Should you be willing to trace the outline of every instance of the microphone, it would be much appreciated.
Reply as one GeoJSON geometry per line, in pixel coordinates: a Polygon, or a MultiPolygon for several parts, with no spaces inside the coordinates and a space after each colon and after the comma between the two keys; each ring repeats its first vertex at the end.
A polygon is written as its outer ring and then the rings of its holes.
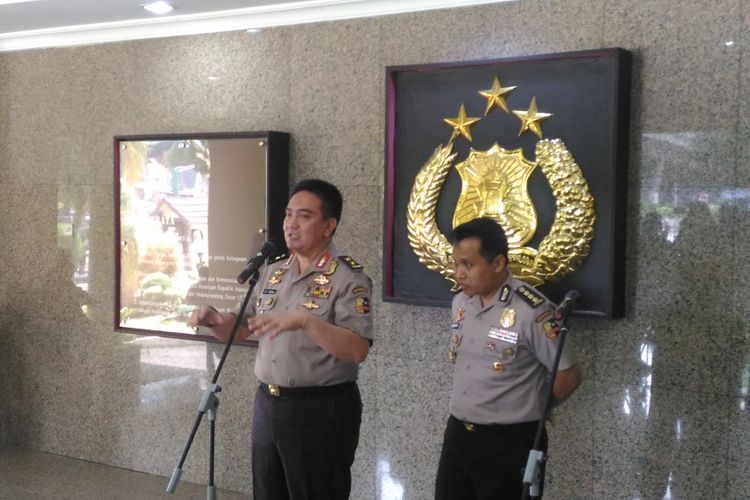
{"type": "Polygon", "coordinates": [[[263,263],[276,249],[276,248],[273,242],[269,240],[265,242],[259,252],[249,260],[246,267],[237,277],[237,282],[240,284],[244,284],[252,275],[256,273],[263,263]]]}
{"type": "Polygon", "coordinates": [[[554,313],[554,320],[559,321],[568,316],[568,315],[572,310],[575,306],[577,301],[581,296],[579,292],[575,290],[571,290],[566,293],[563,301],[558,306],[554,313]]]}

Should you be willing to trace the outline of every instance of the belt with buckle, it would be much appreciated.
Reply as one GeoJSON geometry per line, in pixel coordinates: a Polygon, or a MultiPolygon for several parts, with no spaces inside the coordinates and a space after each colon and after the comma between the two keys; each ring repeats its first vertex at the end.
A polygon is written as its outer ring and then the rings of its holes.
{"type": "Polygon", "coordinates": [[[538,421],[534,421],[508,424],[478,424],[460,420],[452,415],[448,417],[456,423],[461,425],[467,432],[478,433],[486,433],[491,434],[512,432],[516,432],[531,429],[535,429],[538,424],[538,421]]]}
{"type": "Polygon", "coordinates": [[[337,393],[352,389],[356,387],[356,382],[351,381],[339,384],[322,386],[296,387],[285,387],[274,384],[270,384],[260,383],[261,389],[269,395],[275,398],[286,397],[302,397],[337,393]]]}

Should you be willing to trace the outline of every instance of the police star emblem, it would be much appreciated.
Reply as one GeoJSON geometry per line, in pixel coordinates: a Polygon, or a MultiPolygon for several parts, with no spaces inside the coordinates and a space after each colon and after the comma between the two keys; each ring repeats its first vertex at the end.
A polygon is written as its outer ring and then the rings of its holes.
{"type": "Polygon", "coordinates": [[[460,106],[458,116],[443,120],[452,129],[447,143],[438,145],[416,175],[407,206],[407,231],[409,244],[421,263],[429,269],[442,275],[457,289],[452,260],[452,246],[440,231],[436,219],[440,191],[459,153],[453,149],[457,141],[473,142],[471,127],[480,130],[491,113],[499,113],[502,120],[517,118],[522,123],[518,135],[532,134],[538,137],[533,160],[526,158],[522,148],[509,150],[496,143],[486,150],[470,148],[467,157],[454,165],[461,180],[461,189],[453,217],[453,227],[478,217],[488,217],[498,222],[504,228],[508,241],[508,267],[515,276],[533,286],[558,280],[579,267],[590,252],[595,220],[594,201],[583,173],[563,140],[543,138],[542,122],[552,118],[552,113],[541,111],[539,106],[548,106],[548,102],[537,102],[536,96],[514,103],[509,102],[511,90],[522,91],[518,86],[503,87],[497,74],[490,89],[478,91],[486,101],[484,116],[469,116],[480,114],[479,109],[468,113],[464,104],[460,106]],[[528,245],[537,231],[537,213],[527,185],[534,170],[540,170],[555,197],[557,212],[548,234],[536,249],[528,245]],[[523,109],[509,109],[512,104],[523,109]]]}

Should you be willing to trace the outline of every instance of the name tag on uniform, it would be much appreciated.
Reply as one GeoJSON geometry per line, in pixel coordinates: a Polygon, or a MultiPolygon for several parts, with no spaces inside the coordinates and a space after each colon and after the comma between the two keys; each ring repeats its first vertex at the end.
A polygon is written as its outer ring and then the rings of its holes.
{"type": "Polygon", "coordinates": [[[503,341],[514,344],[517,344],[518,340],[518,333],[504,328],[490,327],[488,335],[491,338],[503,341]]]}

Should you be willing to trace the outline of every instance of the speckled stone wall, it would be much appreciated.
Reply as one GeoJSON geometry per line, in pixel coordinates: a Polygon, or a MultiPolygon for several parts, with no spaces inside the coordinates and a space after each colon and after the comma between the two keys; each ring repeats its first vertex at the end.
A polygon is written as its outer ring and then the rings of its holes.
{"type": "MultiPolygon", "coordinates": [[[[627,318],[618,321],[574,320],[573,331],[586,377],[584,385],[556,414],[552,426],[546,498],[746,498],[750,496],[750,330],[745,285],[750,279],[750,195],[749,14],[747,1],[530,0],[489,6],[263,30],[260,34],[234,33],[0,54],[0,271],[0,441],[166,476],[173,470],[194,418],[198,399],[222,350],[218,345],[114,333],[114,259],[112,135],[206,131],[280,130],[292,133],[292,181],[315,175],[337,182],[347,201],[337,244],[363,261],[380,291],[383,178],[384,66],[444,62],[621,46],[634,52],[627,269],[627,318]],[[89,317],[75,313],[81,300],[56,239],[57,208],[66,202],[90,208],[89,317]]],[[[447,310],[375,302],[376,345],[362,369],[361,384],[365,405],[364,424],[354,472],[354,498],[431,499],[451,377],[445,358],[447,310]]],[[[249,414],[256,383],[252,377],[253,348],[234,348],[223,373],[216,474],[219,487],[250,492],[249,414]]],[[[186,463],[185,480],[205,481],[207,466],[204,425],[186,463]]]]}

